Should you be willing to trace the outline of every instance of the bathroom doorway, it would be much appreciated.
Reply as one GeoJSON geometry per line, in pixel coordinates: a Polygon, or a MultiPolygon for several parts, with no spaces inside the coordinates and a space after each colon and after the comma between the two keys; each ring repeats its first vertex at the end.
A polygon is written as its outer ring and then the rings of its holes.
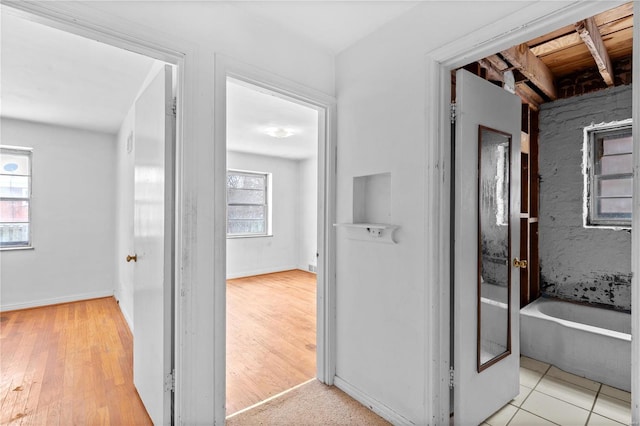
{"type": "MultiPolygon", "coordinates": [[[[516,31],[517,35],[511,34],[502,36],[500,41],[493,40],[485,44],[475,45],[474,51],[479,53],[474,53],[468,52],[473,56],[483,56],[486,58],[490,52],[509,50],[507,46],[527,40],[531,40],[540,34],[547,33],[554,28],[551,23],[556,21],[555,28],[565,26],[570,23],[572,25],[584,19],[585,16],[594,16],[603,12],[603,6],[599,9],[594,7],[589,7],[584,4],[580,11],[576,9],[569,11],[566,10],[555,15],[549,16],[544,24],[539,22],[536,23],[535,28],[530,27],[516,31]],[[511,44],[506,42],[507,39],[512,40],[511,44]],[[528,38],[524,36],[525,33],[529,35],[528,38]],[[489,44],[495,47],[490,49],[489,44]]],[[[430,63],[432,67],[429,74],[430,80],[434,87],[443,82],[447,88],[450,80],[450,70],[462,66],[466,61],[460,58],[464,57],[463,53],[453,54],[446,52],[462,52],[469,48],[462,40],[461,42],[450,45],[430,54],[430,58],[434,58],[437,62],[430,63]]],[[[446,141],[450,140],[447,136],[433,153],[440,158],[446,158],[451,154],[446,151],[446,141]]],[[[449,199],[448,190],[448,186],[441,188],[442,192],[434,194],[433,200],[437,200],[441,202],[449,199]]],[[[446,126],[442,117],[438,117],[434,115],[432,120],[443,123],[441,128],[449,130],[448,117],[446,126]]],[[[439,315],[442,321],[448,321],[448,309],[441,309],[439,315]]],[[[443,89],[441,99],[443,103],[448,100],[449,91],[443,89]]],[[[448,276],[449,272],[440,270],[439,273],[435,273],[434,276],[441,277],[448,276]]],[[[457,369],[451,375],[453,378],[452,382],[455,387],[456,383],[457,369]]],[[[633,97],[637,106],[637,89],[632,89],[634,94],[629,97],[633,97]]],[[[445,214],[442,214],[440,223],[449,223],[448,219],[444,219],[445,214]]],[[[442,254],[444,248],[449,254],[448,245],[444,246],[439,246],[442,254]]],[[[638,267],[637,262],[632,259],[628,262],[633,264],[634,269],[638,267]]],[[[580,182],[583,183],[580,165],[578,173],[580,182]]],[[[582,222],[582,207],[578,212],[581,224],[582,222]]],[[[637,234],[637,226],[632,228],[631,232],[637,234]]],[[[528,221],[533,217],[522,217],[528,221]]],[[[634,369],[637,369],[637,362],[634,362],[634,369]]],[[[529,204],[529,212],[526,213],[531,213],[531,204],[529,204]]],[[[583,195],[580,190],[579,199],[583,195]]],[[[637,109],[632,113],[637,115],[637,109]]],[[[638,143],[636,137],[635,142],[636,147],[638,143]]],[[[542,176],[542,182],[544,185],[544,176],[542,176]]],[[[637,224],[637,218],[633,220],[637,224]]],[[[624,90],[615,88],[613,90],[624,90]]],[[[451,182],[446,182],[447,186],[451,182]]],[[[637,411],[637,406],[633,405],[635,408],[637,411]]],[[[638,248],[635,245],[634,250],[638,248]]],[[[440,258],[444,257],[441,254],[440,258]]]]}

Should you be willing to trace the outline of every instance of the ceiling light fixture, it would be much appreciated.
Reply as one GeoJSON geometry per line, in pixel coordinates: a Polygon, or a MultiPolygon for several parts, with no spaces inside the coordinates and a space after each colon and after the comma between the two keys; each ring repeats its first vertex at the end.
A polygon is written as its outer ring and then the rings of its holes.
{"type": "Polygon", "coordinates": [[[265,128],[265,133],[270,136],[281,139],[289,137],[295,134],[295,132],[291,129],[284,128],[280,127],[271,127],[266,129],[265,128]]]}

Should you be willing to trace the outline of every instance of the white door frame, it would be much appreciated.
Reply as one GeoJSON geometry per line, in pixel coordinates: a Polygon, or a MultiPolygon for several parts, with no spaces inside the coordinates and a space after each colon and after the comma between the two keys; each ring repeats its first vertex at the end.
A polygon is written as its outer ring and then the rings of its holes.
{"type": "MultiPolygon", "coordinates": [[[[335,98],[218,53],[215,57],[215,109],[214,116],[215,138],[215,155],[217,159],[215,167],[215,225],[220,231],[215,242],[217,258],[223,264],[216,271],[216,292],[221,297],[216,297],[216,349],[222,352],[217,352],[216,360],[225,360],[226,282],[226,157],[227,152],[226,131],[226,89],[228,76],[282,95],[290,100],[314,107],[319,112],[318,131],[318,237],[317,337],[317,377],[321,382],[332,385],[335,375],[335,235],[333,224],[335,220],[335,208],[336,102],[335,98]]],[[[226,361],[215,363],[216,389],[225,389],[226,361]]],[[[216,404],[224,403],[225,392],[218,392],[216,396],[216,404]]]]}
{"type": "MultiPolygon", "coordinates": [[[[448,424],[450,408],[449,373],[450,359],[450,280],[451,254],[450,227],[452,214],[450,210],[451,190],[451,137],[449,111],[451,78],[449,71],[540,35],[625,3],[619,0],[603,2],[580,1],[558,5],[553,2],[536,2],[494,23],[433,51],[426,54],[427,132],[427,149],[426,153],[427,175],[427,200],[425,225],[431,236],[426,243],[426,282],[424,323],[428,341],[427,365],[425,371],[425,417],[432,424],[448,424]]],[[[640,303],[640,208],[640,126],[635,125],[633,130],[635,167],[634,186],[634,206],[632,238],[632,306],[632,405],[633,425],[640,422],[640,303]]],[[[640,55],[635,53],[633,67],[633,117],[636,124],[640,123],[640,55]]],[[[634,27],[634,52],[640,51],[640,24],[634,27]]],[[[637,0],[634,4],[636,13],[639,9],[637,0]]]]}
{"type": "MultiPolygon", "coordinates": [[[[176,382],[173,417],[177,424],[184,423],[183,413],[192,418],[214,418],[210,411],[215,409],[199,390],[207,386],[205,377],[195,364],[184,359],[196,357],[195,349],[202,341],[193,333],[186,333],[193,321],[185,312],[189,312],[189,307],[196,306],[197,292],[190,291],[191,298],[185,297],[186,284],[203,275],[203,270],[188,260],[202,243],[183,232],[184,227],[193,227],[193,219],[183,213],[189,209],[189,194],[193,189],[187,190],[185,182],[198,181],[189,167],[183,167],[194,155],[193,144],[185,144],[184,140],[193,140],[196,131],[186,118],[191,116],[194,109],[192,98],[197,95],[193,76],[195,67],[192,59],[196,49],[182,42],[179,46],[165,34],[118,19],[111,19],[103,13],[79,4],[73,5],[63,5],[56,2],[40,2],[2,1],[2,13],[10,13],[21,18],[147,56],[174,65],[177,69],[176,94],[177,98],[176,135],[174,157],[168,160],[174,163],[175,210],[174,215],[175,234],[174,251],[176,255],[174,261],[174,280],[176,292],[174,296],[174,361],[176,373],[176,382]],[[187,382],[189,377],[202,377],[199,383],[187,382]]],[[[223,419],[225,410],[221,409],[223,419]]]]}

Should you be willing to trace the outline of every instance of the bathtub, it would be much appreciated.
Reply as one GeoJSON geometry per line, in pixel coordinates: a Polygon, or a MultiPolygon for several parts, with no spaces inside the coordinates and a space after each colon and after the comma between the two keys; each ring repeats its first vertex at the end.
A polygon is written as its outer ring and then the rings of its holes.
{"type": "Polygon", "coordinates": [[[609,310],[546,298],[540,298],[520,310],[520,334],[521,354],[556,366],[565,371],[630,392],[631,382],[631,314],[609,310]]]}

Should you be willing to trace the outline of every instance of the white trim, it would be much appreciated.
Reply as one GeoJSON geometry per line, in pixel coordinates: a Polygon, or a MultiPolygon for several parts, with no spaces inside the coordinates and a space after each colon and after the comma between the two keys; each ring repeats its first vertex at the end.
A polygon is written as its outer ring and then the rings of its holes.
{"type": "MultiPolygon", "coordinates": [[[[294,265],[288,265],[290,266],[273,267],[260,269],[256,269],[247,271],[243,271],[231,274],[227,273],[227,279],[231,279],[247,277],[274,273],[283,272],[300,269],[294,265]]],[[[307,271],[303,269],[306,273],[307,271]]]]}
{"type": "Polygon", "coordinates": [[[595,153],[593,152],[595,148],[592,143],[591,134],[595,131],[603,131],[619,129],[627,129],[632,130],[632,118],[622,120],[609,122],[593,123],[583,128],[583,145],[582,149],[583,155],[582,165],[583,183],[583,228],[590,229],[627,230],[631,230],[631,225],[617,225],[597,224],[593,225],[589,223],[590,219],[590,202],[596,203],[590,199],[596,194],[592,182],[595,167],[594,160],[595,153]]]}
{"type": "MultiPolygon", "coordinates": [[[[332,385],[335,374],[335,286],[334,261],[332,257],[335,253],[333,242],[335,232],[331,224],[335,215],[335,98],[320,92],[220,54],[215,55],[215,90],[216,94],[214,119],[215,137],[214,146],[216,159],[214,180],[215,202],[215,227],[226,229],[226,86],[228,78],[232,78],[235,83],[247,83],[283,97],[288,100],[314,107],[319,113],[318,158],[318,253],[317,324],[317,377],[321,382],[332,385]]],[[[216,291],[221,295],[220,299],[216,298],[215,311],[220,313],[216,318],[215,327],[225,323],[226,249],[226,232],[215,240],[218,265],[216,276],[216,291]]],[[[217,362],[214,366],[216,379],[215,389],[220,390],[221,398],[216,392],[216,403],[224,403],[226,362],[217,362]]],[[[216,346],[224,359],[225,341],[216,333],[216,346]]]]}
{"type": "Polygon", "coordinates": [[[103,291],[99,291],[87,293],[83,293],[57,297],[45,299],[39,299],[26,302],[4,304],[0,305],[0,312],[6,312],[11,311],[59,304],[101,298],[113,296],[115,292],[112,290],[107,290],[103,291]]]}
{"type": "Polygon", "coordinates": [[[133,319],[130,315],[128,311],[124,310],[122,306],[119,302],[120,299],[114,294],[120,310],[132,334],[133,334],[134,328],[134,324],[133,319]]]}
{"type": "Polygon", "coordinates": [[[366,407],[370,409],[375,413],[392,424],[397,426],[400,425],[415,425],[410,420],[404,417],[389,407],[353,386],[349,383],[338,376],[335,376],[335,386],[366,407]]]}
{"type": "MultiPolygon", "coordinates": [[[[625,1],[593,2],[580,0],[570,3],[538,2],[532,3],[510,15],[426,54],[426,133],[427,141],[426,160],[427,168],[426,209],[425,226],[430,236],[426,243],[425,277],[426,281],[424,326],[427,333],[427,346],[431,352],[424,354],[428,361],[425,370],[425,418],[432,424],[449,424],[450,401],[448,384],[449,378],[450,336],[450,270],[451,264],[449,227],[450,223],[451,180],[450,125],[449,113],[450,95],[450,71],[456,68],[553,30],[625,3],[625,1]]],[[[634,48],[637,47],[638,30],[635,26],[634,48]]],[[[639,377],[637,364],[632,377],[639,377]]],[[[639,260],[635,259],[636,270],[640,270],[639,260]]],[[[634,67],[634,77],[638,77],[638,68],[634,67]]],[[[634,92],[637,98],[638,88],[634,85],[634,92]]],[[[638,191],[640,185],[635,184],[634,191],[638,191]]],[[[633,300],[637,302],[640,298],[637,294],[633,300]]],[[[640,239],[636,233],[635,245],[640,239]]],[[[634,412],[637,420],[637,402],[634,412]]],[[[638,112],[635,108],[633,116],[637,117],[638,112]]],[[[633,279],[638,280],[637,273],[633,279]]]]}

